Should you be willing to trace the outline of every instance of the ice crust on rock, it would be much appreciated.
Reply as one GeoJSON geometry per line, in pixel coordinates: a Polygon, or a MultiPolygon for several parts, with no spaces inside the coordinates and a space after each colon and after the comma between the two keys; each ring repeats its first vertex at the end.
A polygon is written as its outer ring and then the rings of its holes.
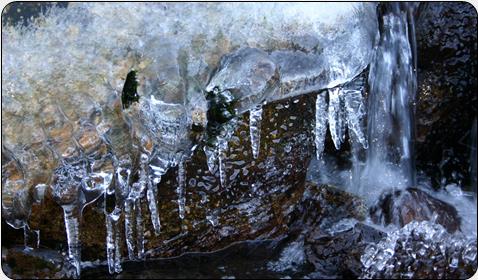
{"type": "MultiPolygon", "coordinates": [[[[9,224],[25,228],[33,199],[28,191],[40,185],[52,186],[57,202],[65,208],[78,207],[74,217],[65,210],[65,222],[71,230],[68,234],[69,251],[79,275],[81,257],[75,251],[76,221],[80,220],[82,208],[103,194],[106,199],[114,199],[114,209],[105,209],[107,237],[107,254],[110,273],[121,271],[119,217],[124,214],[129,257],[141,256],[144,249],[143,237],[132,240],[132,234],[138,237],[143,230],[139,201],[145,194],[156,235],[161,231],[157,200],[157,187],[167,170],[178,165],[184,155],[189,155],[193,145],[190,136],[192,124],[206,127],[208,106],[203,93],[215,87],[222,91],[229,91],[237,103],[234,112],[241,114],[250,110],[257,113],[251,134],[258,155],[260,129],[257,105],[342,84],[352,79],[368,65],[377,29],[375,18],[375,4],[339,3],[145,3],[70,3],[67,8],[54,7],[26,27],[3,26],[2,79],[2,155],[10,155],[2,166],[2,206],[9,224]],[[137,71],[139,101],[122,110],[121,93],[127,74],[133,70],[137,71]],[[139,172],[139,182],[132,182],[131,178],[139,172]]],[[[218,171],[221,184],[227,186],[227,143],[231,137],[231,126],[225,126],[214,146],[207,149],[209,170],[218,171]]]]}
{"type": "Polygon", "coordinates": [[[431,221],[413,221],[402,228],[390,233],[377,244],[371,244],[367,246],[361,258],[361,262],[363,266],[363,271],[360,278],[414,278],[426,276],[434,278],[440,278],[460,275],[457,267],[464,266],[476,270],[476,237],[467,237],[461,233],[449,234],[442,226],[431,221]],[[428,271],[423,270],[423,265],[429,268],[428,271]]]}

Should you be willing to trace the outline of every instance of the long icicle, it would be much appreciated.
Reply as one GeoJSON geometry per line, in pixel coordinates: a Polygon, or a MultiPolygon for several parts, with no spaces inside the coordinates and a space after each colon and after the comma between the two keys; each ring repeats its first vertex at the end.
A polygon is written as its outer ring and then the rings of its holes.
{"type": "Polygon", "coordinates": [[[342,93],[341,88],[337,87],[329,90],[328,89],[329,97],[328,115],[329,129],[336,149],[339,150],[344,138],[344,123],[341,102],[341,97],[342,93]]]}
{"type": "Polygon", "coordinates": [[[251,110],[250,111],[249,123],[250,137],[253,157],[255,160],[258,157],[260,148],[260,134],[261,130],[262,112],[262,105],[259,105],[251,110]]]}
{"type": "Polygon", "coordinates": [[[368,144],[364,131],[364,127],[363,122],[366,114],[365,110],[364,99],[362,95],[364,84],[363,78],[360,77],[354,82],[344,88],[344,97],[346,112],[346,116],[349,133],[353,132],[358,142],[366,149],[368,148],[368,144]]]}
{"type": "Polygon", "coordinates": [[[327,128],[328,119],[327,104],[327,90],[317,95],[316,104],[315,109],[316,107],[315,122],[315,141],[316,153],[317,159],[320,159],[324,149],[325,145],[325,140],[327,128]]]}
{"type": "Polygon", "coordinates": [[[178,165],[178,174],[177,181],[178,185],[176,190],[178,197],[178,208],[179,216],[181,220],[184,219],[185,215],[185,179],[186,181],[185,174],[185,160],[181,159],[178,165]]]}
{"type": "Polygon", "coordinates": [[[136,225],[137,255],[138,259],[143,259],[144,255],[144,232],[142,214],[141,205],[141,201],[139,198],[135,203],[134,208],[135,206],[136,218],[136,225]]]}
{"type": "Polygon", "coordinates": [[[119,221],[120,211],[117,207],[112,213],[106,215],[107,240],[107,258],[109,273],[111,274],[115,273],[119,273],[122,271],[121,264],[120,239],[119,221]]]}
{"type": "Polygon", "coordinates": [[[134,260],[135,258],[135,253],[134,255],[135,247],[135,242],[133,232],[133,228],[137,224],[133,224],[134,220],[134,200],[127,199],[125,202],[125,233],[126,241],[128,252],[128,256],[130,260],[134,260]]]}
{"type": "Polygon", "coordinates": [[[142,153],[140,158],[141,164],[140,175],[139,182],[141,189],[146,189],[146,196],[151,216],[151,220],[154,230],[156,237],[160,234],[161,225],[160,223],[160,219],[157,207],[157,199],[156,201],[157,193],[157,189],[161,179],[162,178],[155,174],[153,178],[148,171],[150,166],[150,157],[146,154],[142,153]]]}
{"type": "Polygon", "coordinates": [[[79,238],[79,223],[81,215],[78,205],[64,205],[62,206],[64,213],[64,220],[66,229],[68,246],[68,256],[76,270],[76,277],[80,277],[81,269],[81,244],[79,238]]]}
{"type": "Polygon", "coordinates": [[[153,184],[151,180],[147,180],[146,182],[147,186],[147,196],[148,204],[151,216],[151,219],[155,233],[158,236],[160,233],[161,227],[159,214],[157,208],[157,202],[156,198],[157,192],[157,185],[153,184]]]}

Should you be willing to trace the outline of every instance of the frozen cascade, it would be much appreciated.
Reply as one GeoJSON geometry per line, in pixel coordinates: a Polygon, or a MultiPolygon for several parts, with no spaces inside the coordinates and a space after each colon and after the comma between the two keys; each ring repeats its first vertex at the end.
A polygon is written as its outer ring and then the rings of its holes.
{"type": "Polygon", "coordinates": [[[178,165],[178,174],[177,181],[178,185],[176,191],[176,192],[178,196],[178,205],[179,217],[184,220],[185,214],[185,205],[186,201],[185,194],[185,190],[186,184],[185,186],[186,181],[185,168],[185,164],[186,164],[184,159],[181,159],[181,160],[178,165]]]}
{"type": "Polygon", "coordinates": [[[336,87],[328,90],[329,97],[328,114],[329,129],[336,149],[339,150],[341,145],[345,139],[345,135],[344,131],[346,127],[346,123],[343,117],[343,111],[344,109],[342,105],[341,105],[343,97],[343,92],[341,87],[336,87]]]}
{"type": "Polygon", "coordinates": [[[262,105],[259,105],[253,109],[250,110],[249,124],[250,134],[250,138],[252,150],[252,152],[254,159],[258,159],[257,158],[259,154],[260,146],[260,134],[261,130],[262,112],[262,105]]]}
{"type": "Polygon", "coordinates": [[[317,159],[320,159],[325,145],[325,140],[327,128],[328,120],[327,107],[328,109],[327,96],[327,91],[322,92],[317,95],[316,104],[315,109],[316,107],[315,118],[315,141],[316,153],[317,159]]]}

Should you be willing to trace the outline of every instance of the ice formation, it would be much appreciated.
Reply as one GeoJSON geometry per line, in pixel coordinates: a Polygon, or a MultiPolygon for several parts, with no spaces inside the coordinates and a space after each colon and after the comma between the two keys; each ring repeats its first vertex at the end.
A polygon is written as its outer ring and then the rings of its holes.
{"type": "Polygon", "coordinates": [[[348,83],[339,86],[317,94],[316,104],[315,133],[315,140],[317,159],[320,159],[324,149],[326,132],[328,127],[335,147],[338,151],[341,145],[345,140],[345,134],[348,128],[350,140],[354,143],[359,143],[363,148],[368,149],[368,143],[365,134],[365,117],[364,76],[360,75],[348,83]]]}
{"type": "MultiPolygon", "coordinates": [[[[83,208],[103,195],[105,203],[107,257],[110,273],[121,271],[120,216],[125,215],[126,244],[130,258],[141,257],[144,251],[143,222],[139,202],[142,195],[146,197],[155,234],[160,234],[160,215],[157,202],[158,185],[167,170],[180,164],[196,144],[191,139],[192,127],[205,128],[215,124],[207,115],[211,108],[204,92],[230,97],[223,100],[231,114],[211,140],[211,145],[204,145],[210,171],[215,174],[216,168],[222,186],[227,186],[227,149],[235,116],[251,110],[251,138],[255,157],[259,154],[260,104],[336,86],[346,83],[362,72],[369,63],[377,27],[375,20],[375,4],[337,3],[137,3],[70,3],[66,9],[54,7],[27,27],[3,26],[2,74],[2,155],[6,155],[2,175],[2,206],[7,222],[15,227],[26,229],[31,206],[34,200],[28,190],[46,185],[51,187],[56,201],[63,207],[69,247],[68,253],[79,275],[81,264],[78,233],[83,208]],[[136,78],[137,91],[124,100],[126,77],[136,78]]],[[[353,133],[358,133],[354,113],[348,116],[353,133]]],[[[181,196],[178,202],[180,216],[184,216],[184,202],[181,196]]],[[[345,111],[341,109],[341,117],[333,116],[335,121],[344,122],[345,111]]],[[[183,181],[178,187],[178,194],[184,194],[183,181]]],[[[342,139],[345,126],[341,124],[340,131],[342,139]]]]}
{"type": "Polygon", "coordinates": [[[315,139],[316,153],[317,159],[320,159],[325,145],[325,140],[327,128],[328,120],[327,115],[328,117],[327,108],[328,108],[327,103],[327,91],[317,95],[315,110],[316,110],[315,115],[316,113],[315,122],[315,139]]]}
{"type": "Polygon", "coordinates": [[[474,264],[476,270],[476,262],[477,250],[475,238],[466,238],[460,233],[450,234],[440,225],[433,222],[427,221],[418,222],[414,221],[399,229],[390,233],[377,244],[371,244],[366,248],[361,260],[364,270],[360,278],[405,278],[410,279],[422,277],[426,275],[427,277],[438,278],[459,277],[459,267],[468,266],[472,269],[474,264]]]}
{"type": "Polygon", "coordinates": [[[250,137],[253,156],[255,158],[257,158],[259,154],[260,146],[260,132],[262,116],[262,105],[259,105],[259,106],[255,108],[250,111],[250,120],[249,124],[250,130],[250,137]]]}

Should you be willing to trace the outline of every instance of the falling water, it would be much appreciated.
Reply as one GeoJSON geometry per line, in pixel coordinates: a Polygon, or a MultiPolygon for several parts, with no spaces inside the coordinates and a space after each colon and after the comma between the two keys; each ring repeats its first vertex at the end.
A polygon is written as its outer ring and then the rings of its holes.
{"type": "Polygon", "coordinates": [[[413,25],[413,21],[407,21],[410,11],[405,5],[395,3],[384,5],[383,19],[379,42],[371,62],[369,78],[370,92],[368,102],[368,118],[367,129],[369,145],[367,157],[360,184],[360,192],[371,194],[389,187],[406,187],[415,185],[413,150],[413,142],[414,130],[412,114],[412,106],[416,89],[416,77],[413,58],[412,45],[408,39],[414,37],[413,29],[408,27],[413,25]]]}

